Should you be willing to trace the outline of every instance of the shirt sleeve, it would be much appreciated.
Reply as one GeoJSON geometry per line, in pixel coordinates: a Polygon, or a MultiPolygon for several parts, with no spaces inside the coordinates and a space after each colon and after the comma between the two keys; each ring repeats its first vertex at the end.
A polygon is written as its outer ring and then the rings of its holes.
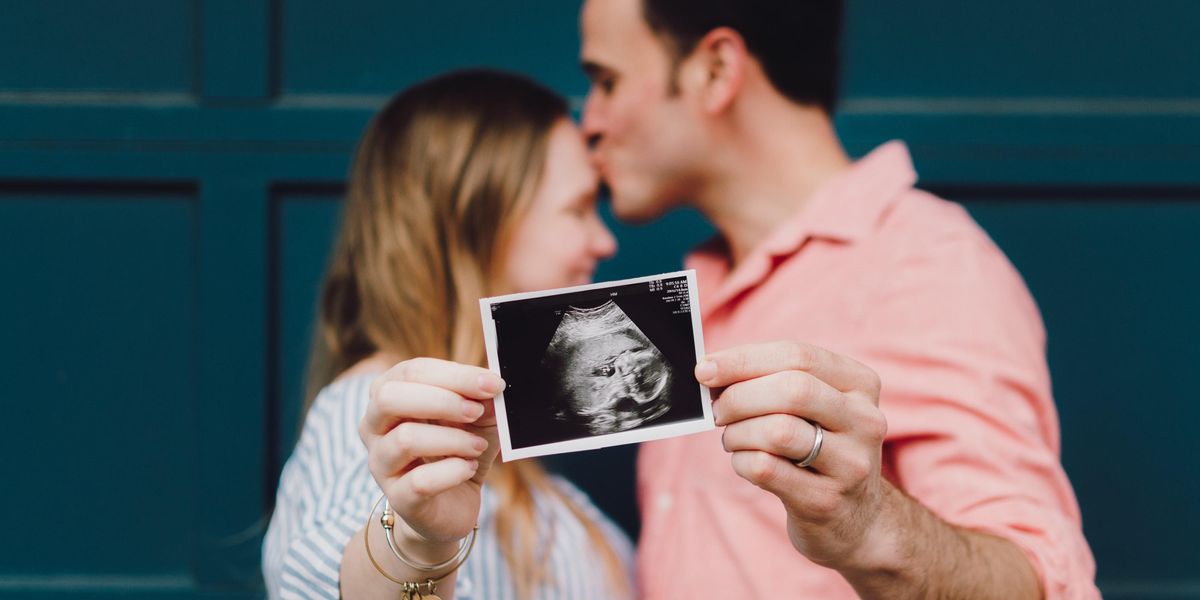
{"type": "Polygon", "coordinates": [[[366,453],[356,434],[360,394],[367,394],[364,382],[349,382],[345,385],[325,389],[310,410],[296,448],[283,469],[274,512],[264,540],[262,567],[269,598],[338,598],[340,566],[345,545],[365,522],[376,487],[366,467],[366,453]]]}
{"type": "Polygon", "coordinates": [[[1045,335],[1039,311],[1018,273],[980,229],[920,245],[920,249],[898,257],[863,323],[862,345],[851,353],[877,371],[882,379],[881,407],[890,423],[883,469],[899,487],[951,524],[1004,537],[1020,547],[1039,573],[1047,599],[1097,598],[1094,559],[1083,535],[1078,503],[1060,461],[1058,421],[1045,360],[1045,335]]]}

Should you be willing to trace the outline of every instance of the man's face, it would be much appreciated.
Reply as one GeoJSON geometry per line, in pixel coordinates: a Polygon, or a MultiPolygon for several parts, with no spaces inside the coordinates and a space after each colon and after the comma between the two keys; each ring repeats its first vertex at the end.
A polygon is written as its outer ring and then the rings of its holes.
{"type": "Polygon", "coordinates": [[[581,23],[583,44],[581,55],[583,66],[592,82],[584,109],[582,128],[593,144],[593,160],[602,177],[611,189],[614,212],[622,219],[636,221],[653,219],[687,198],[694,188],[696,155],[703,151],[697,136],[697,112],[690,105],[686,91],[672,95],[672,56],[643,20],[640,0],[587,0],[583,8],[581,23]]]}

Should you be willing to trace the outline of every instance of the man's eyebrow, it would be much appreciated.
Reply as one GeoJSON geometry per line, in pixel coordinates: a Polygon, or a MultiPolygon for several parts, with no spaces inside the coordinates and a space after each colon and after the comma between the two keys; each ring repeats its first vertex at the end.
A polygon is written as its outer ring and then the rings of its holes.
{"type": "Polygon", "coordinates": [[[591,60],[584,59],[586,60],[581,61],[581,67],[585,74],[590,78],[596,78],[606,74],[610,71],[605,67],[591,60]]]}

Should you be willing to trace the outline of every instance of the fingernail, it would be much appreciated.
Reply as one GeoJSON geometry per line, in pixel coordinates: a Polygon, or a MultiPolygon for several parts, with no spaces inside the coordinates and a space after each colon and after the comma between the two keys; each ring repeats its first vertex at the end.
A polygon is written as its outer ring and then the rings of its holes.
{"type": "Polygon", "coordinates": [[[481,452],[485,451],[489,445],[487,441],[483,438],[476,437],[473,441],[473,445],[476,451],[481,452]]]}
{"type": "Polygon", "coordinates": [[[467,418],[473,420],[477,419],[485,412],[485,408],[481,403],[470,401],[466,401],[463,405],[463,415],[467,418]]]}
{"type": "Polygon", "coordinates": [[[698,380],[702,382],[710,381],[717,376],[717,367],[715,363],[706,359],[699,363],[696,368],[695,373],[698,380]]]}
{"type": "Polygon", "coordinates": [[[469,460],[468,463],[469,468],[472,472],[477,470],[479,466],[479,462],[476,460],[469,460]]]}
{"type": "Polygon", "coordinates": [[[484,392],[490,394],[494,394],[498,393],[504,389],[504,383],[502,379],[493,374],[485,374],[479,376],[479,388],[484,392]]]}

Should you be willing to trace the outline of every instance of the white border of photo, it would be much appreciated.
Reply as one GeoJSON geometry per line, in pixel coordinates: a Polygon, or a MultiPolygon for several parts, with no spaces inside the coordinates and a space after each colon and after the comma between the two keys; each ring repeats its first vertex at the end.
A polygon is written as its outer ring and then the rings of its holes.
{"type": "MultiPolygon", "coordinates": [[[[510,431],[503,392],[495,398],[495,410],[501,447],[501,458],[505,461],[615,446],[664,439],[708,431],[715,429],[709,388],[697,383],[702,410],[702,417],[683,421],[638,427],[627,431],[605,434],[514,449],[511,444],[510,431]]],[[[489,369],[499,375],[500,369],[495,322],[492,317],[491,305],[534,298],[538,298],[681,277],[686,277],[696,360],[697,363],[703,359],[705,352],[694,269],[620,280],[532,292],[519,293],[480,299],[480,305],[489,369]]],[[[694,377],[694,373],[686,373],[686,377],[694,377]]]]}

